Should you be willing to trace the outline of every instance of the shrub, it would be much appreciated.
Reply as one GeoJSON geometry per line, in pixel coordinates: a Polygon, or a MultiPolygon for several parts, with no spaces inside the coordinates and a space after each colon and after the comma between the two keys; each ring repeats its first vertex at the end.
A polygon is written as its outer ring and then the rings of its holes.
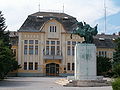
{"type": "Polygon", "coordinates": [[[120,63],[115,64],[113,65],[113,69],[114,77],[120,77],[120,63]]]}
{"type": "Polygon", "coordinates": [[[115,79],[112,83],[112,86],[113,90],[120,90],[120,78],[115,79]]]}
{"type": "Polygon", "coordinates": [[[108,73],[109,72],[110,72],[112,68],[111,59],[110,59],[106,57],[100,57],[102,56],[98,57],[97,58],[97,75],[108,76],[109,76],[108,73]]]}

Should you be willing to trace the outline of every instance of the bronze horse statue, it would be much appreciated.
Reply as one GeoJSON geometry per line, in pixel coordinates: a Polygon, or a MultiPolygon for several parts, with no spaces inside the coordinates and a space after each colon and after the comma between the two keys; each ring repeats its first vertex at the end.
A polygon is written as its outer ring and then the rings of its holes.
{"type": "Polygon", "coordinates": [[[82,43],[93,43],[93,36],[97,35],[98,31],[97,32],[97,27],[98,23],[93,29],[88,23],[87,25],[84,21],[84,23],[80,22],[77,22],[77,28],[74,30],[73,31],[70,37],[71,37],[72,40],[72,34],[76,34],[80,36],[80,37],[84,37],[85,41],[82,43]]]}

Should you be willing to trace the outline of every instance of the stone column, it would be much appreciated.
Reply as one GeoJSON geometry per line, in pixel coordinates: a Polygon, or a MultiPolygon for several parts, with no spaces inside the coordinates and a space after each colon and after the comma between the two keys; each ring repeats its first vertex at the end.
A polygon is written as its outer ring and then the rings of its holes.
{"type": "Polygon", "coordinates": [[[84,44],[77,44],[75,47],[75,80],[96,80],[97,76],[96,78],[96,46],[93,44],[86,44],[82,43],[84,44]]]}

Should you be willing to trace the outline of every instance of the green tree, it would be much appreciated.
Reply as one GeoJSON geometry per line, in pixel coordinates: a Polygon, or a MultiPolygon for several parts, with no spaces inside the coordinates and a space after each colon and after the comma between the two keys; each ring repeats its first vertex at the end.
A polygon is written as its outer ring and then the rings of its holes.
{"type": "Polygon", "coordinates": [[[115,40],[116,48],[115,46],[115,51],[113,55],[113,65],[112,70],[114,74],[114,77],[120,77],[120,38],[118,38],[115,40]]]}
{"type": "Polygon", "coordinates": [[[5,43],[2,43],[6,46],[10,47],[10,42],[9,31],[5,31],[7,27],[5,24],[5,18],[3,16],[2,12],[0,10],[0,40],[1,40],[5,43]]]}
{"type": "Polygon", "coordinates": [[[113,61],[114,65],[116,63],[120,63],[120,38],[119,38],[115,40],[116,48],[115,46],[115,51],[116,51],[113,56],[113,59],[114,63],[113,61]]]}
{"type": "Polygon", "coordinates": [[[114,64],[112,68],[114,78],[115,77],[120,77],[120,63],[115,63],[117,64],[114,64]]]}
{"type": "Polygon", "coordinates": [[[15,59],[15,57],[13,53],[12,52],[10,42],[9,31],[7,32],[4,30],[6,29],[5,20],[1,11],[0,12],[0,79],[4,79],[5,76],[11,71],[18,69],[19,67],[18,63],[15,59]]]}
{"type": "Polygon", "coordinates": [[[106,76],[108,72],[110,72],[112,68],[111,59],[106,57],[97,57],[97,74],[100,75],[106,76]]]}

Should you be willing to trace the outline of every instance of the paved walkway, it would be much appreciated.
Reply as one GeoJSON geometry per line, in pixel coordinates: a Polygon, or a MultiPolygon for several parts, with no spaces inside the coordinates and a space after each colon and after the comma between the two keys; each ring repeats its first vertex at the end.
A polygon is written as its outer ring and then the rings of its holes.
{"type": "Polygon", "coordinates": [[[54,83],[60,79],[64,79],[65,78],[57,77],[9,77],[9,78],[3,81],[0,81],[0,90],[112,90],[112,87],[111,86],[105,87],[63,87],[63,86],[56,83],[54,83]]]}

